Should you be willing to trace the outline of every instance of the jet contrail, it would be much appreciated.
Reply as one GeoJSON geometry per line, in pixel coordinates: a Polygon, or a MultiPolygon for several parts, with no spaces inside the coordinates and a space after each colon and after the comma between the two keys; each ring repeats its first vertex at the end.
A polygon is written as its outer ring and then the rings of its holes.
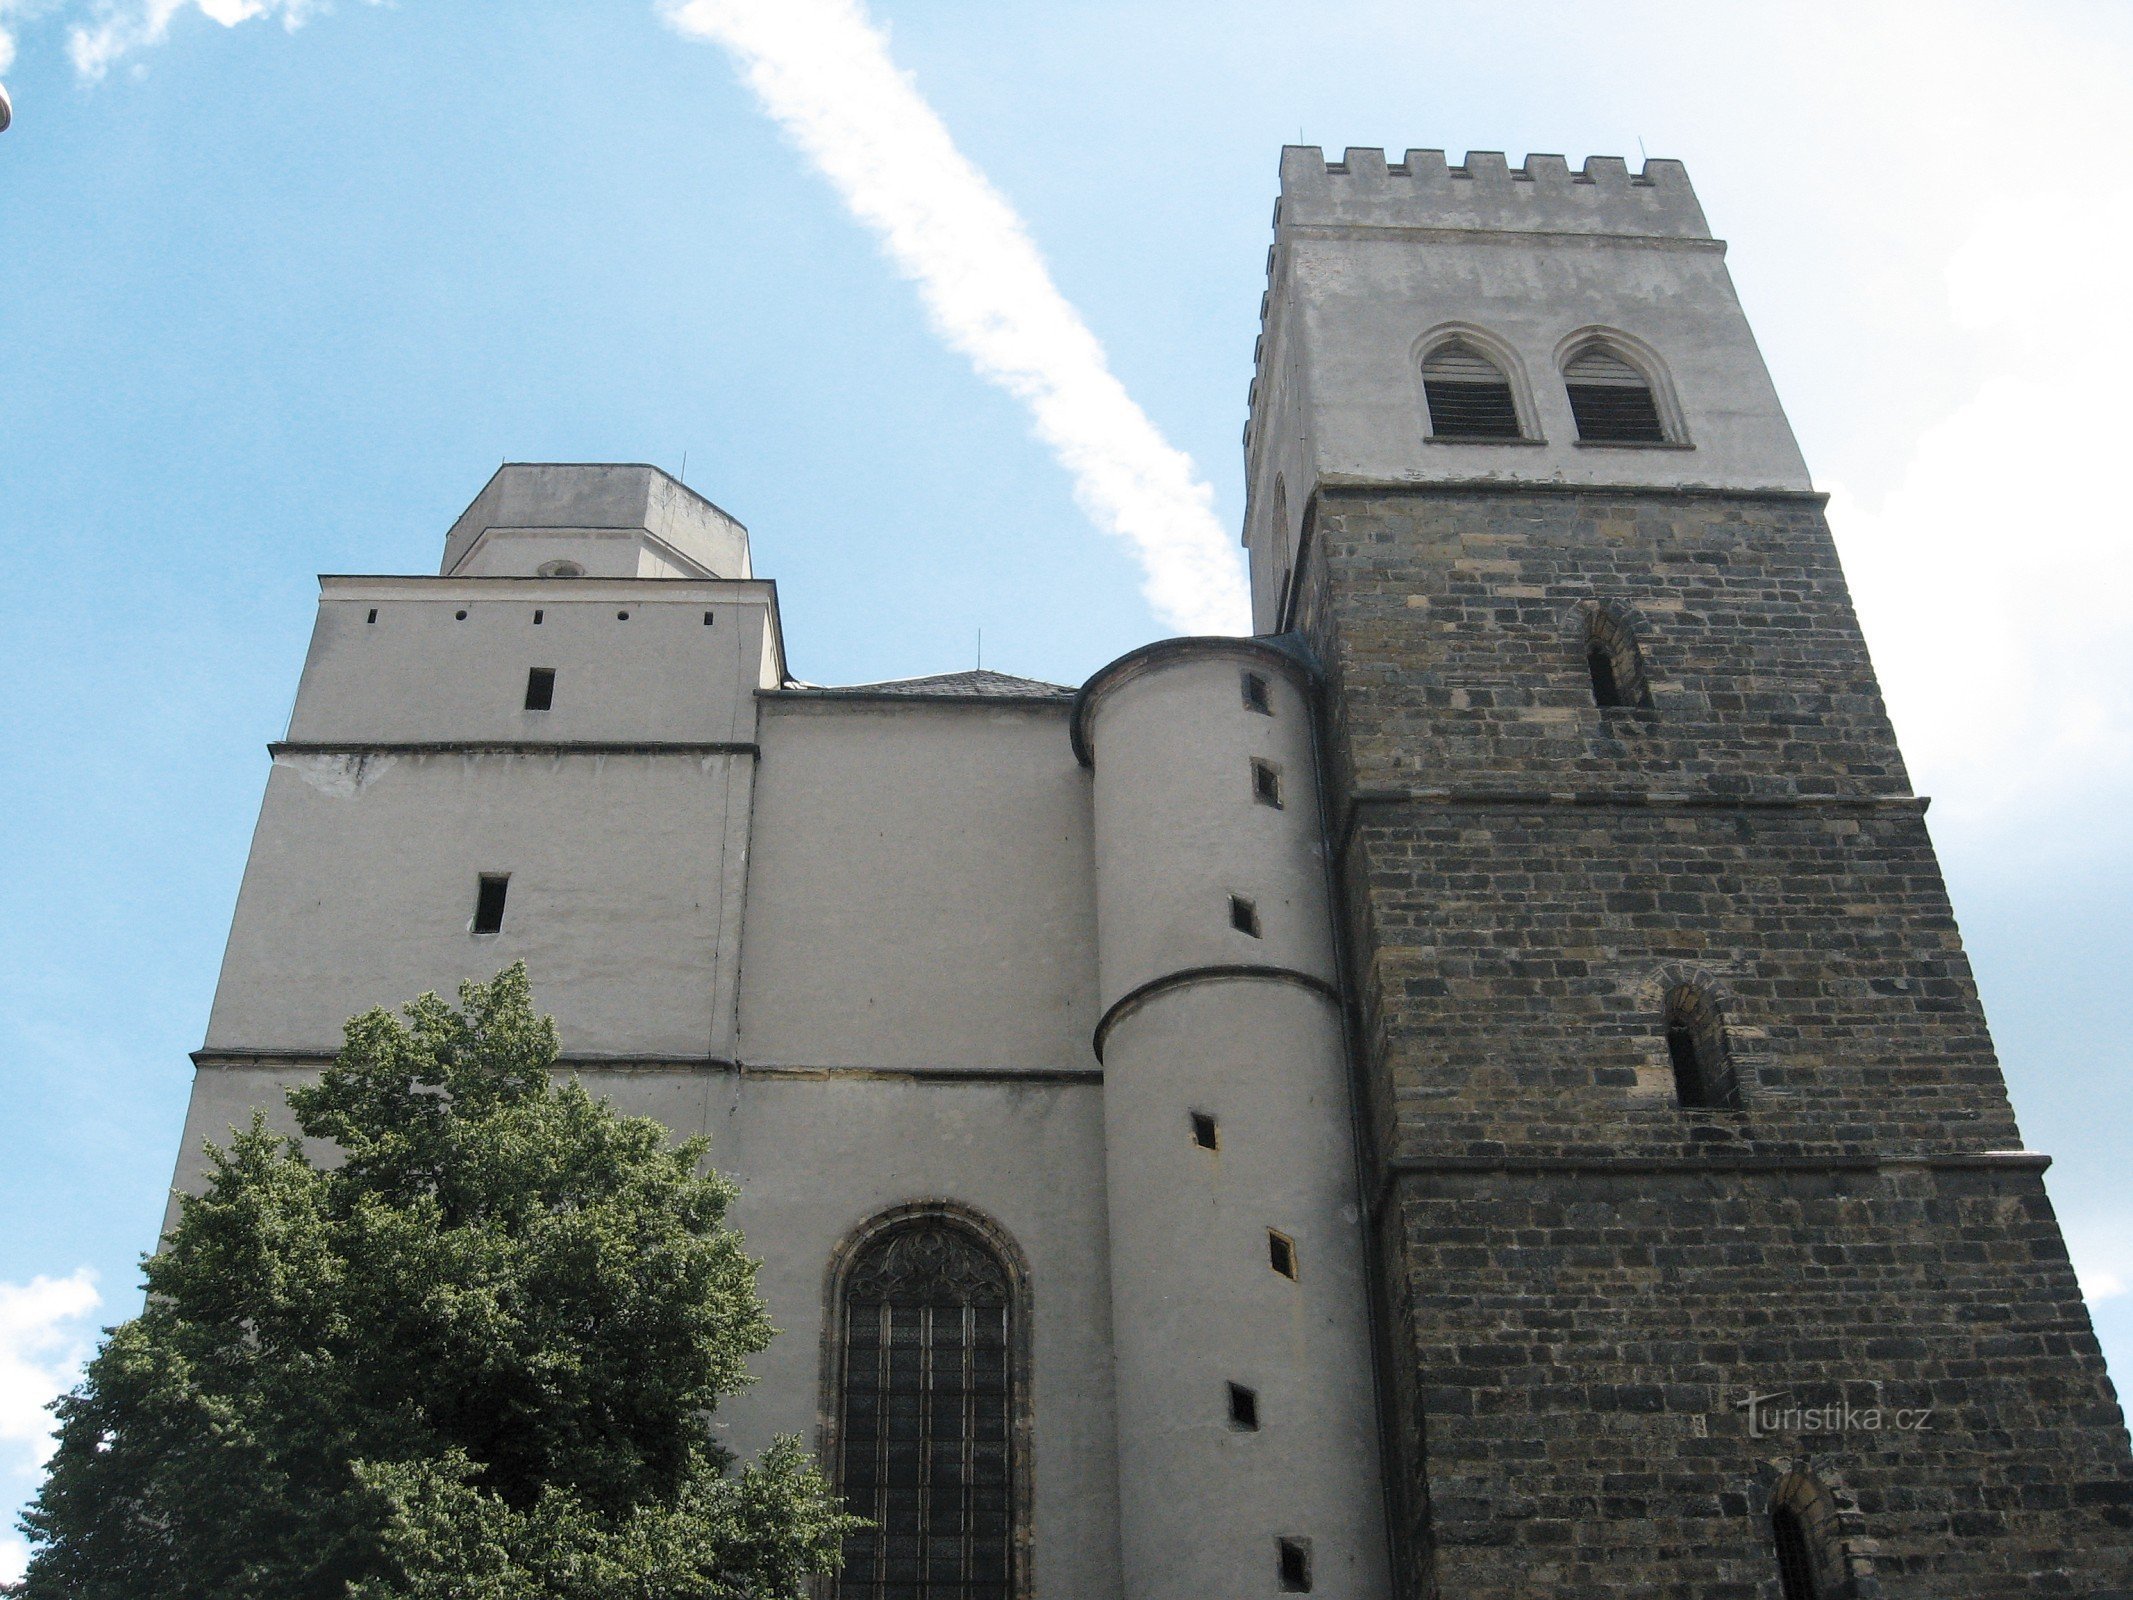
{"type": "Polygon", "coordinates": [[[1100,344],[1052,280],[1042,257],[1011,205],[957,148],[942,122],[890,56],[886,37],[854,0],[663,0],[662,14],[680,33],[718,43],[735,57],[760,104],[830,181],[853,214],[879,236],[898,269],[916,282],[935,327],[982,375],[1028,405],[1038,435],[1072,476],[1077,501],[1097,524],[1127,540],[1143,570],[1145,597],[1163,623],[1190,632],[1248,632],[1250,611],[1238,550],[1214,513],[1212,492],[1187,455],[1171,446],[1111,372],[1100,344]]]}

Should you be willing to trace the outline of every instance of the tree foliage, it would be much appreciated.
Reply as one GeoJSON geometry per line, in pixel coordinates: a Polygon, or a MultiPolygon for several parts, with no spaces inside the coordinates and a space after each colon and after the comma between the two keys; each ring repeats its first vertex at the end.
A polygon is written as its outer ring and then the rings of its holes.
{"type": "Polygon", "coordinates": [[[336,1063],[287,1099],[305,1136],[332,1144],[338,1163],[322,1164],[257,1118],[224,1149],[209,1148],[209,1179],[145,1269],[147,1309],[111,1333],[75,1391],[56,1402],[59,1441],[44,1487],[21,1523],[34,1545],[24,1600],[535,1600],[763,1600],[802,1593],[809,1574],[829,1570],[848,1521],[796,1440],[782,1439],[741,1472],[710,1439],[708,1416],[772,1335],[738,1236],[723,1221],[734,1188],[705,1170],[702,1139],[673,1146],[655,1121],[620,1117],[574,1083],[551,1083],[557,1041],[517,965],[487,984],[463,985],[459,1010],[428,994],[407,1007],[405,1026],[381,1009],[352,1019],[336,1063]]]}

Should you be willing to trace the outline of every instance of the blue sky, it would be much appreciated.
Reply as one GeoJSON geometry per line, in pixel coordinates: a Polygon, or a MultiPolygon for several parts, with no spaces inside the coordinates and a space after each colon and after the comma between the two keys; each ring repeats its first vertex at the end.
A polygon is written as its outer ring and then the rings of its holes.
{"type": "MultiPolygon", "coordinates": [[[[153,1240],[266,760],[290,704],[320,572],[433,571],[444,530],[501,459],[648,460],[678,471],[752,528],[758,570],[779,580],[793,668],[814,681],[857,681],[969,666],[982,628],[986,665],[1068,682],[1163,631],[1130,546],[1092,521],[1023,407],[942,338],[919,293],[711,44],[684,38],[647,4],[343,4],[243,19],[259,0],[168,5],[165,35],[80,71],[69,34],[140,21],[145,1],[0,0],[16,126],[0,137],[0,526],[13,557],[0,597],[1,706],[0,1126],[0,1504],[30,1489],[36,1404],[77,1349],[90,1269],[108,1321],[138,1306],[133,1261],[153,1240]]],[[[2121,613],[2133,557],[2119,475],[2133,334],[2123,286],[2133,182],[2111,155],[2132,145],[2133,13],[2114,3],[1526,6],[1173,0],[1029,7],[877,0],[896,58],[969,159],[1010,203],[1130,397],[1203,478],[1224,531],[1242,517],[1239,442],[1281,143],[1673,156],[1687,162],[1820,483],[1932,822],[2030,1145],[2058,1157],[2050,1182],[2116,1364],[2133,1364],[2132,1048],[2119,1018],[2133,883],[2133,625],[2121,613]]]]}

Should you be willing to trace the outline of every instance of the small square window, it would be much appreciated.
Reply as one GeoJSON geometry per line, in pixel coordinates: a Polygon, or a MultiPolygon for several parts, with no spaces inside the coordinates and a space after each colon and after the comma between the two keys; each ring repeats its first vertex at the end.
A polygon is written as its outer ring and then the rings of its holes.
{"type": "Polygon", "coordinates": [[[1229,1404],[1229,1419],[1232,1426],[1240,1431],[1257,1431],[1260,1425],[1257,1396],[1254,1390],[1234,1382],[1227,1384],[1229,1404]]]}
{"type": "Polygon", "coordinates": [[[1271,762],[1254,758],[1251,763],[1253,795],[1256,802],[1277,809],[1283,809],[1281,777],[1280,769],[1271,762]]]}
{"type": "Polygon", "coordinates": [[[1277,1230],[1268,1229],[1268,1248],[1270,1265],[1275,1272],[1293,1281],[1299,1279],[1300,1271],[1296,1245],[1292,1238],[1277,1230]]]}
{"type": "Polygon", "coordinates": [[[552,709],[556,674],[555,668],[531,668],[529,672],[525,693],[524,708],[530,711],[547,711],[552,709]]]}
{"type": "Polygon", "coordinates": [[[1242,674],[1242,691],[1243,703],[1247,709],[1265,715],[1272,715],[1268,680],[1262,674],[1247,671],[1242,674]]]}
{"type": "Polygon", "coordinates": [[[1262,937],[1261,921],[1255,905],[1251,900],[1233,894],[1229,900],[1231,925],[1235,930],[1255,938],[1262,937]]]}
{"type": "Polygon", "coordinates": [[[509,874],[482,874],[479,879],[477,901],[471,932],[478,934],[494,934],[500,931],[505,909],[509,878],[509,874]]]}
{"type": "Polygon", "coordinates": [[[1219,1149],[1219,1133],[1217,1119],[1210,1113],[1195,1111],[1190,1113],[1190,1124],[1193,1141],[1200,1148],[1212,1151],[1219,1149]]]}
{"type": "Polygon", "coordinates": [[[1310,1573],[1310,1540],[1283,1536],[1277,1540],[1278,1560],[1278,1574],[1281,1591],[1291,1593],[1310,1593],[1312,1588],[1310,1573]]]}

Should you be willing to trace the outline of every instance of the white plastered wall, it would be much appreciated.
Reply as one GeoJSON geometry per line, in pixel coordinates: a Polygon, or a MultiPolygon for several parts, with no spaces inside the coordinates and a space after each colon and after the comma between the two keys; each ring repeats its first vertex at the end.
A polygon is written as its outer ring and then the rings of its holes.
{"type": "Polygon", "coordinates": [[[1275,651],[1207,639],[1154,647],[1098,675],[1082,723],[1093,762],[1104,1044],[1106,1153],[1118,1407],[1121,1551],[1128,1594],[1144,1600],[1275,1592],[1281,1538],[1307,1546],[1313,1594],[1379,1600],[1388,1581],[1352,1111],[1340,1018],[1310,716],[1300,665],[1275,651]],[[1249,1432],[1230,1427],[1228,1383],[1257,1391],[1261,1426],[1249,1432]],[[1293,1280],[1272,1268],[1270,1229],[1293,1241],[1301,1268],[1293,1280]],[[1260,917],[1258,938],[1232,926],[1230,896],[1250,898],[1260,917]],[[1279,773],[1280,806],[1258,798],[1253,760],[1279,773]],[[1216,1118],[1218,1149],[1202,1149],[1191,1130],[1194,1111],[1216,1118]],[[1246,705],[1245,673],[1265,681],[1271,715],[1246,705]]]}
{"type": "MultiPolygon", "coordinates": [[[[1120,1594],[1104,1185],[1102,1089],[1093,1082],[920,1081],[906,1074],[741,1074],[725,1068],[586,1068],[586,1087],[626,1114],[652,1116],[681,1136],[708,1135],[712,1167],[738,1180],[742,1194],[729,1216],[760,1263],[757,1284],[778,1334],[750,1364],[753,1384],[726,1399],[712,1421],[718,1441],[746,1460],[783,1433],[816,1447],[822,1418],[826,1269],[833,1251],[870,1218],[916,1199],[948,1199],[985,1214],[1013,1239],[1030,1266],[1031,1404],[1037,1422],[1030,1468],[1035,1593],[1112,1600],[1120,1594]]],[[[176,1181],[189,1191],[202,1181],[201,1145],[246,1122],[255,1106],[271,1109],[274,1127],[293,1132],[282,1098],[289,1084],[315,1079],[314,1069],[263,1065],[207,1068],[197,1076],[176,1181]]]]}
{"type": "Polygon", "coordinates": [[[1088,778],[1068,747],[1065,706],[1028,708],[889,699],[849,701],[775,696],[765,699],[742,974],[741,1049],[751,1063],[1090,1070],[1095,1006],[1095,919],[1090,867],[1088,778]]]}
{"type": "Polygon", "coordinates": [[[346,1018],[375,1004],[398,1005],[431,988],[449,996],[462,979],[487,979],[515,960],[525,960],[541,1006],[555,1015],[564,1049],[571,1053],[692,1059],[717,1053],[721,921],[729,889],[723,850],[733,812],[746,816],[749,757],[736,755],[484,752],[283,753],[275,759],[236,910],[206,1041],[206,1050],[334,1051],[346,1018]],[[492,936],[471,933],[479,875],[510,875],[503,929],[492,936]]]}

